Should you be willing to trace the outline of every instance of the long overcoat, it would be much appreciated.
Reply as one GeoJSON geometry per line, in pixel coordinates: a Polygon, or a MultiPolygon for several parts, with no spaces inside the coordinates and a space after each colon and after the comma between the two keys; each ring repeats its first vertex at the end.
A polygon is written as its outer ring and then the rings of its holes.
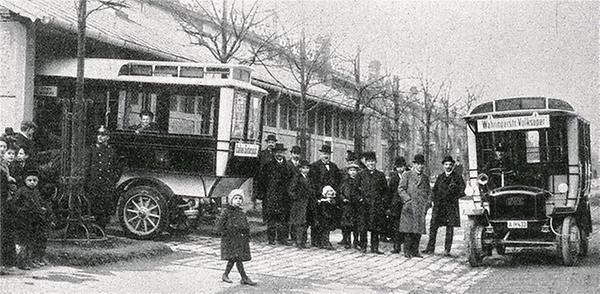
{"type": "Polygon", "coordinates": [[[453,171],[448,176],[444,173],[442,173],[438,176],[433,189],[433,202],[432,217],[431,221],[433,226],[447,226],[460,227],[460,215],[458,201],[458,199],[464,195],[465,184],[461,175],[453,171]]]}
{"type": "Polygon", "coordinates": [[[383,172],[376,170],[370,170],[366,169],[359,172],[357,176],[357,181],[360,192],[364,200],[363,203],[367,219],[366,225],[368,230],[373,231],[381,232],[385,230],[387,226],[386,223],[387,222],[385,213],[388,206],[387,202],[388,198],[388,190],[387,181],[383,172]]]}
{"type": "Polygon", "coordinates": [[[86,191],[92,198],[92,210],[95,215],[109,215],[114,213],[116,204],[115,191],[115,187],[121,175],[121,171],[118,159],[115,149],[108,145],[100,144],[94,144],[89,148],[87,158],[87,168],[85,180],[85,185],[86,191]]]}
{"type": "Polygon", "coordinates": [[[317,196],[315,189],[309,177],[301,174],[297,173],[293,178],[289,186],[288,190],[291,201],[289,223],[293,225],[305,225],[307,222],[307,210],[309,201],[315,201],[317,196]]]}
{"type": "Polygon", "coordinates": [[[262,193],[265,191],[261,191],[260,182],[264,175],[261,174],[264,170],[265,165],[270,162],[275,160],[274,153],[268,149],[264,149],[259,152],[258,157],[259,163],[258,167],[254,176],[253,185],[253,197],[257,199],[262,200],[264,196],[262,193]]]}
{"type": "Polygon", "coordinates": [[[364,212],[361,206],[362,204],[362,198],[356,178],[352,178],[348,176],[342,181],[338,194],[341,210],[340,227],[343,228],[365,225],[365,221],[364,212]]]}
{"type": "Polygon", "coordinates": [[[249,244],[249,234],[250,228],[245,214],[241,208],[230,205],[225,205],[223,210],[217,221],[217,227],[221,235],[221,259],[224,260],[238,259],[242,261],[247,261],[251,260],[251,256],[249,244]]]}
{"type": "Polygon", "coordinates": [[[398,188],[398,192],[404,203],[400,218],[399,232],[425,234],[426,232],[426,213],[431,201],[432,194],[429,180],[429,176],[423,173],[419,174],[416,171],[412,170],[404,173],[400,181],[398,188]]]}
{"type": "Polygon", "coordinates": [[[388,184],[389,194],[389,209],[391,213],[390,217],[392,229],[396,231],[399,229],[399,225],[401,213],[402,212],[403,202],[398,192],[398,187],[400,182],[401,176],[397,172],[393,172],[390,177],[390,180],[388,184]]]}
{"type": "Polygon", "coordinates": [[[263,214],[263,221],[266,223],[272,222],[281,223],[288,223],[290,204],[288,192],[288,187],[293,176],[294,172],[290,170],[284,160],[280,164],[276,159],[265,164],[261,173],[260,188],[260,192],[263,196],[262,202],[263,214]]]}
{"type": "MultiPolygon", "coordinates": [[[[330,185],[337,193],[339,185],[341,181],[341,172],[337,165],[329,160],[329,169],[327,169],[326,164],[321,160],[317,160],[310,165],[309,177],[310,177],[315,187],[317,193],[320,194],[323,188],[324,187],[330,185]]],[[[310,200],[307,215],[308,219],[307,220],[309,225],[313,225],[317,214],[318,214],[317,204],[316,200],[311,202],[310,200]]]]}

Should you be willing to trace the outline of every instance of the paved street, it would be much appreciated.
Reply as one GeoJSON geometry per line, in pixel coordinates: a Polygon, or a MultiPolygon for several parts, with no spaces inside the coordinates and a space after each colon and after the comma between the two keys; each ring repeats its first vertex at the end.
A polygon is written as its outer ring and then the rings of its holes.
{"type": "MultiPolygon", "coordinates": [[[[600,234],[594,233],[592,237],[590,255],[581,265],[574,267],[562,267],[553,255],[522,253],[506,257],[494,256],[486,260],[486,266],[472,269],[465,261],[462,230],[457,230],[453,249],[454,257],[445,257],[441,255],[443,244],[438,237],[437,254],[426,256],[422,259],[408,259],[400,255],[390,255],[390,243],[382,243],[386,255],[363,254],[356,251],[339,248],[333,251],[315,249],[299,250],[293,247],[272,246],[260,241],[251,243],[253,259],[245,264],[249,276],[260,284],[256,287],[243,286],[238,283],[239,277],[235,269],[230,276],[235,284],[222,283],[220,279],[225,263],[219,259],[220,238],[191,235],[182,240],[168,241],[168,245],[175,250],[175,255],[152,260],[141,260],[86,268],[64,267],[49,267],[0,278],[0,292],[5,293],[82,293],[165,293],[169,292],[188,293],[514,293],[561,293],[566,290],[572,293],[595,292],[600,288],[600,281],[594,273],[600,261],[600,234]]],[[[342,238],[337,230],[331,237],[333,244],[342,238]]],[[[466,209],[471,203],[463,201],[460,209],[466,209]]],[[[595,207],[594,214],[597,226],[599,210],[595,207]]],[[[422,249],[426,242],[425,236],[421,241],[422,249]]]]}

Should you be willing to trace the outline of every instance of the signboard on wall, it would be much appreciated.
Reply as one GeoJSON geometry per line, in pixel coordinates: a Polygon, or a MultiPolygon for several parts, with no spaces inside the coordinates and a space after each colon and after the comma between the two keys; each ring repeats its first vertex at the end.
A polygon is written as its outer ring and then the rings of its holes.
{"type": "Polygon", "coordinates": [[[57,97],[58,95],[58,87],[56,86],[45,86],[41,85],[43,86],[35,86],[34,93],[34,95],[38,96],[57,97]]]}
{"type": "Polygon", "coordinates": [[[499,131],[518,130],[533,129],[550,128],[550,119],[549,115],[539,115],[535,114],[531,116],[508,117],[500,118],[489,118],[478,120],[477,123],[478,132],[490,132],[499,131]]]}

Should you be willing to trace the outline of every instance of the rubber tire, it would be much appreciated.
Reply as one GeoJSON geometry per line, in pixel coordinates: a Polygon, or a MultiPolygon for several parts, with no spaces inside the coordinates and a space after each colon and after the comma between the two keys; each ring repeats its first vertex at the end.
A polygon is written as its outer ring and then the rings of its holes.
{"type": "Polygon", "coordinates": [[[168,227],[168,209],[166,197],[159,192],[156,188],[149,186],[136,186],[126,191],[119,199],[117,207],[118,217],[121,226],[126,236],[130,238],[145,240],[153,239],[161,235],[168,227]],[[150,197],[154,202],[158,204],[158,211],[159,219],[153,230],[147,232],[143,232],[132,230],[127,224],[125,218],[125,206],[132,198],[143,197],[143,196],[150,197]]]}
{"type": "Polygon", "coordinates": [[[572,266],[577,264],[581,250],[580,249],[581,237],[581,233],[579,229],[573,216],[566,216],[563,220],[561,227],[561,235],[559,238],[559,253],[561,257],[563,264],[567,266],[572,266]],[[572,241],[572,234],[576,235],[579,240],[572,241]],[[574,242],[578,248],[573,248],[574,242]],[[576,232],[572,231],[576,229],[576,232]]]}
{"type": "Polygon", "coordinates": [[[468,232],[465,236],[465,244],[467,245],[468,261],[471,267],[477,267],[482,265],[484,254],[484,250],[482,242],[482,238],[484,227],[478,224],[471,220],[469,224],[467,232],[468,232]]]}
{"type": "Polygon", "coordinates": [[[588,234],[586,234],[580,229],[580,249],[579,256],[582,257],[587,257],[589,249],[589,238],[588,234]]]}

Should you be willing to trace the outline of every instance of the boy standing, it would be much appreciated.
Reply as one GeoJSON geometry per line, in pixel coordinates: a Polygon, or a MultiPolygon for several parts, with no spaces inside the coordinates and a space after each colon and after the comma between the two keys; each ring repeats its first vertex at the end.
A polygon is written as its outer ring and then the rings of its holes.
{"type": "Polygon", "coordinates": [[[307,220],[306,215],[309,201],[313,200],[317,196],[311,180],[308,176],[310,168],[309,162],[305,160],[299,160],[299,173],[296,173],[288,189],[291,200],[291,206],[289,222],[291,227],[294,228],[294,235],[297,249],[302,249],[306,248],[307,232],[307,225],[306,227],[307,220]]]}
{"type": "Polygon", "coordinates": [[[39,180],[37,171],[33,170],[25,173],[25,186],[18,189],[14,196],[13,203],[16,219],[17,239],[22,248],[21,252],[17,254],[17,263],[19,268],[27,270],[34,266],[42,266],[48,264],[44,257],[46,246],[50,213],[48,208],[37,187],[39,180]]]}
{"type": "Polygon", "coordinates": [[[341,214],[340,225],[342,232],[343,239],[342,240],[342,244],[347,249],[351,248],[353,243],[354,248],[358,248],[358,227],[360,223],[364,228],[364,222],[361,217],[364,212],[360,209],[361,201],[361,197],[356,178],[358,173],[359,165],[354,162],[350,162],[347,167],[347,175],[340,186],[340,202],[341,214]],[[354,243],[351,242],[351,231],[354,235],[354,243]]]}

